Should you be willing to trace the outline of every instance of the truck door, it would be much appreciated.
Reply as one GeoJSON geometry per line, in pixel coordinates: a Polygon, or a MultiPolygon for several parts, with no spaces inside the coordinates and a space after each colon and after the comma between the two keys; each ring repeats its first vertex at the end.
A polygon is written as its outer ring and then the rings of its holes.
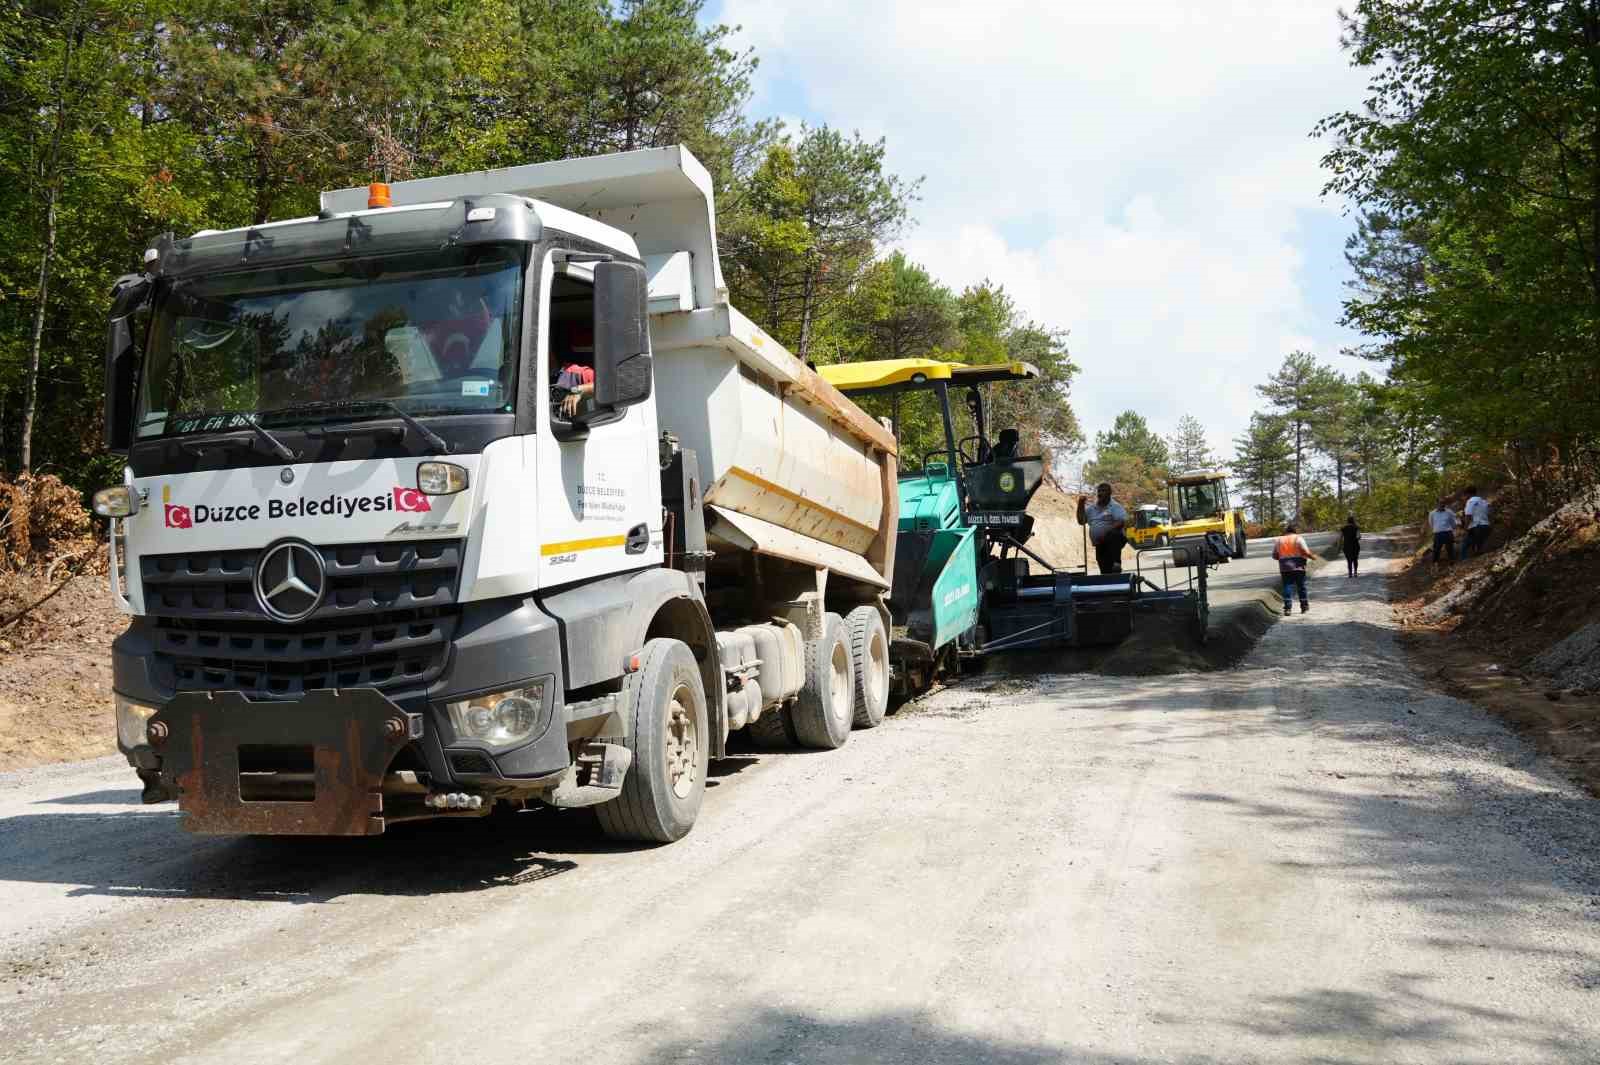
{"type": "Polygon", "coordinates": [[[592,411],[592,391],[584,395],[585,378],[592,383],[594,304],[592,268],[586,264],[561,264],[548,261],[541,280],[539,356],[538,454],[540,498],[537,552],[541,587],[552,587],[663,562],[660,480],[654,399],[577,424],[569,416],[568,396],[579,410],[592,411]]]}

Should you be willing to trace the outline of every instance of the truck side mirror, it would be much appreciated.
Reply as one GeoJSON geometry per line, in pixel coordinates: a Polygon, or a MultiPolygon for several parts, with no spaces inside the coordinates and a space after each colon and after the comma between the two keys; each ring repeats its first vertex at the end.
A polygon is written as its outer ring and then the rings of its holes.
{"type": "Polygon", "coordinates": [[[650,397],[652,385],[652,371],[647,322],[647,289],[645,272],[639,264],[618,262],[601,262],[594,267],[594,405],[600,411],[608,411],[636,404],[650,397]]]}
{"type": "Polygon", "coordinates": [[[114,453],[126,454],[132,440],[138,348],[135,342],[131,320],[149,299],[153,286],[151,277],[142,275],[126,275],[117,281],[112,292],[112,307],[108,318],[105,375],[105,440],[107,448],[114,453]]]}

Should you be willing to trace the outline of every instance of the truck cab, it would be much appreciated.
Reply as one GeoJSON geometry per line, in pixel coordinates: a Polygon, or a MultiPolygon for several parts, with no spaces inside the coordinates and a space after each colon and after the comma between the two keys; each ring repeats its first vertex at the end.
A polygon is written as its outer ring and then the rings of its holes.
{"type": "Polygon", "coordinates": [[[881,720],[869,650],[892,566],[894,439],[729,305],[717,257],[710,177],[687,150],[676,147],[324,193],[318,216],[154,242],[141,272],[119,282],[108,326],[106,445],[126,458],[124,480],[95,496],[111,525],[112,595],[131,623],[113,647],[119,742],[153,801],[178,799],[187,829],[217,833],[376,834],[398,819],[484,815],[495,805],[597,806],[603,828],[620,838],[666,841],[685,834],[698,812],[708,758],[724,753],[729,731],[756,726],[812,746],[839,746],[858,719],[881,720]]]}

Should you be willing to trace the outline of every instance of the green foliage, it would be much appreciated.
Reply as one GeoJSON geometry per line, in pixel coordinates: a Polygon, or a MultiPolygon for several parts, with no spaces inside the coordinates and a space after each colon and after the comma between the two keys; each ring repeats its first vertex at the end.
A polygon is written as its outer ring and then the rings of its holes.
{"type": "Polygon", "coordinates": [[[1246,503],[1258,522],[1266,526],[1276,526],[1284,518],[1280,498],[1292,472],[1293,450],[1287,422],[1282,416],[1259,413],[1253,414],[1247,432],[1234,440],[1235,456],[1230,464],[1235,490],[1241,497],[1236,501],[1246,503]]]}
{"type": "MultiPolygon", "coordinates": [[[[1074,367],[1062,333],[1022,320],[1001,287],[985,283],[957,296],[901,254],[882,255],[907,224],[919,183],[886,170],[884,143],[820,126],[780,137],[778,124],[747,114],[756,58],[733,44],[734,29],[709,20],[702,0],[18,0],[0,0],[0,409],[0,472],[15,466],[22,453],[21,415],[30,395],[37,396],[31,463],[85,489],[117,478],[119,461],[101,453],[102,341],[107,292],[155,234],[237,226],[314,212],[319,189],[683,143],[710,169],[718,198],[720,248],[733,301],[804,358],[816,361],[936,354],[982,363],[1021,358],[1040,367],[1037,387],[993,390],[993,425],[1017,425],[1039,449],[1077,449],[1082,439],[1068,399],[1074,367]]],[[[901,417],[910,455],[943,442],[936,413],[910,402],[901,417]]]]}
{"type": "Polygon", "coordinates": [[[1128,410],[1117,415],[1111,429],[1097,434],[1095,441],[1098,462],[1113,452],[1137,457],[1152,470],[1165,471],[1170,463],[1170,456],[1166,442],[1149,428],[1147,421],[1135,411],[1128,410]]]}
{"type": "Polygon", "coordinates": [[[746,192],[725,210],[720,237],[727,281],[735,304],[748,308],[759,324],[806,361],[832,361],[839,357],[837,337],[830,336],[830,328],[881,245],[900,233],[921,180],[906,181],[884,171],[884,141],[871,142],[824,127],[802,127],[798,138],[786,137],[768,147],[753,172],[746,192]]]}
{"type": "Polygon", "coordinates": [[[138,254],[150,236],[311,213],[321,188],[670,143],[686,142],[709,167],[729,202],[751,155],[771,139],[772,126],[745,117],[753,56],[730,49],[728,26],[701,26],[702,0],[355,0],[154,0],[45,2],[0,2],[0,365],[0,471],[22,455],[22,416],[31,389],[38,395],[31,463],[83,486],[103,481],[119,464],[100,454],[103,316],[112,279],[138,267],[138,254]],[[40,343],[32,344],[34,315],[42,303],[40,343]],[[58,240],[48,240],[51,203],[58,240]]]}
{"type": "Polygon", "coordinates": [[[956,299],[948,288],[938,283],[924,268],[911,262],[899,251],[866,267],[841,311],[839,335],[844,346],[841,361],[851,361],[855,358],[894,359],[916,357],[938,358],[959,342],[956,299]]]}
{"type": "Polygon", "coordinates": [[[1354,64],[1371,72],[1364,108],[1331,116],[1318,127],[1334,144],[1324,159],[1329,191],[1344,195],[1363,212],[1346,254],[1356,277],[1355,294],[1345,303],[1345,322],[1372,338],[1360,353],[1384,362],[1410,417],[1434,420],[1452,463],[1487,468],[1508,443],[1570,456],[1600,441],[1600,155],[1600,13],[1591,2],[1510,3],[1505,0],[1361,0],[1345,18],[1345,42],[1354,64]]]}
{"type": "Polygon", "coordinates": [[[1171,470],[1182,472],[1215,467],[1217,461],[1210,448],[1204,424],[1192,415],[1186,414],[1180,417],[1174,434],[1167,439],[1171,470]]]}
{"type": "Polygon", "coordinates": [[[1291,485],[1293,506],[1289,515],[1298,516],[1306,475],[1306,463],[1316,435],[1326,416],[1329,404],[1340,387],[1340,379],[1333,371],[1318,363],[1311,353],[1297,351],[1286,356],[1281,366],[1264,384],[1257,386],[1257,392],[1272,405],[1284,423],[1290,446],[1293,464],[1291,485]]]}
{"type": "Polygon", "coordinates": [[[1093,461],[1085,466],[1085,480],[1093,484],[1104,482],[1112,484],[1114,497],[1128,506],[1165,501],[1167,496],[1165,467],[1154,466],[1142,455],[1131,452],[1114,450],[1100,450],[1093,461]]]}
{"type": "MultiPolygon", "coordinates": [[[[950,351],[937,342],[923,349],[908,345],[896,355],[887,343],[856,345],[849,350],[860,358],[931,357],[981,365],[1021,360],[1039,369],[1039,379],[1028,383],[1003,383],[981,386],[991,441],[1003,427],[1019,429],[1023,453],[1045,455],[1048,468],[1053,459],[1081,450],[1083,437],[1070,401],[1071,380],[1079,369],[1070,359],[1065,332],[1024,320],[1003,288],[988,281],[968,288],[958,298],[936,283],[924,288],[925,271],[896,254],[873,268],[868,277],[880,272],[884,284],[897,277],[911,306],[922,306],[926,341],[942,336],[950,351]],[[953,309],[954,319],[946,319],[945,309],[953,309]]],[[[944,447],[943,422],[932,393],[911,393],[898,400],[866,398],[862,405],[875,415],[895,417],[903,453],[902,466],[915,467],[925,454],[944,447]]],[[[961,395],[951,395],[957,440],[976,433],[961,395]]],[[[859,336],[872,326],[844,316],[840,324],[841,334],[859,336]]],[[[873,311],[877,303],[853,301],[846,305],[846,315],[873,311]]]]}

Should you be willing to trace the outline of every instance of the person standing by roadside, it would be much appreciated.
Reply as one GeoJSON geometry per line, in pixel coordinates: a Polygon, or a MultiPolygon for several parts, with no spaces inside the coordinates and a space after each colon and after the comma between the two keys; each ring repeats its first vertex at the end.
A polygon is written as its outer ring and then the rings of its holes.
{"type": "Polygon", "coordinates": [[[1347,578],[1354,578],[1358,576],[1359,558],[1361,547],[1359,527],[1352,513],[1347,518],[1347,522],[1341,528],[1342,548],[1347,564],[1347,578]]]}
{"type": "Polygon", "coordinates": [[[1292,613],[1292,594],[1297,590],[1302,614],[1308,612],[1307,567],[1312,554],[1303,537],[1297,533],[1297,525],[1291,522],[1285,526],[1285,533],[1277,539],[1271,556],[1278,561],[1284,602],[1284,617],[1292,613]]]}
{"type": "Polygon", "coordinates": [[[1478,493],[1476,485],[1467,487],[1469,498],[1465,506],[1465,515],[1468,526],[1462,547],[1461,556],[1463,560],[1475,554],[1483,554],[1490,529],[1489,503],[1478,493]]]}
{"type": "Polygon", "coordinates": [[[1459,524],[1457,516],[1448,504],[1448,499],[1441,498],[1436,507],[1428,516],[1428,523],[1433,535],[1432,548],[1432,561],[1436,567],[1439,563],[1441,552],[1447,553],[1451,564],[1456,560],[1455,549],[1455,532],[1459,524]]]}
{"type": "Polygon", "coordinates": [[[1126,510],[1112,499],[1112,485],[1102,482],[1097,487],[1095,503],[1087,503],[1087,496],[1079,495],[1077,502],[1077,521],[1088,526],[1090,538],[1093,543],[1099,572],[1105,574],[1121,572],[1121,552],[1127,541],[1125,531],[1127,516],[1126,510]]]}

